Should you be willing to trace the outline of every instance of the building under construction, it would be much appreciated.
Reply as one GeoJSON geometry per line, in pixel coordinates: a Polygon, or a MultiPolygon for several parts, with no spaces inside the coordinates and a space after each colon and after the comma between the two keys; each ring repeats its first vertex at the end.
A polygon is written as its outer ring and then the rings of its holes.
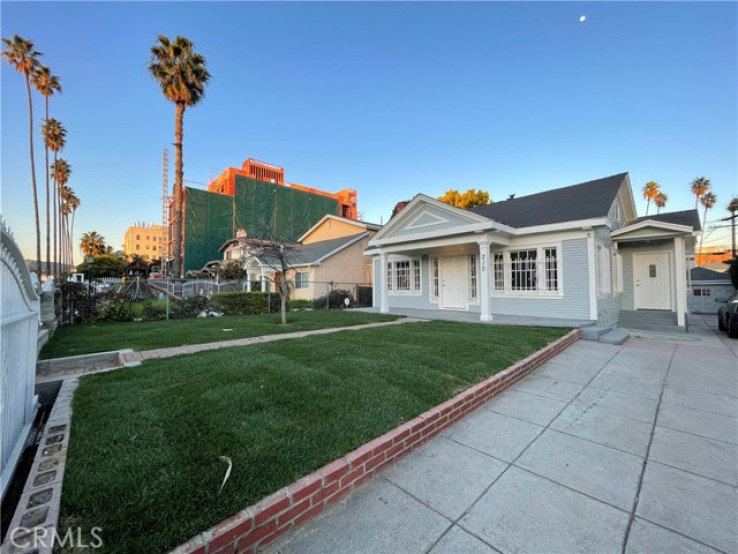
{"type": "MultiPolygon", "coordinates": [[[[183,267],[185,271],[200,269],[208,261],[219,258],[218,249],[225,241],[234,237],[237,229],[245,229],[249,237],[295,241],[326,214],[332,214],[357,220],[357,192],[352,189],[344,189],[336,193],[331,193],[285,181],[283,168],[249,158],[243,164],[241,169],[230,167],[209,183],[207,190],[184,187],[184,222],[183,267]]],[[[170,227],[173,222],[170,216],[170,227]]]]}

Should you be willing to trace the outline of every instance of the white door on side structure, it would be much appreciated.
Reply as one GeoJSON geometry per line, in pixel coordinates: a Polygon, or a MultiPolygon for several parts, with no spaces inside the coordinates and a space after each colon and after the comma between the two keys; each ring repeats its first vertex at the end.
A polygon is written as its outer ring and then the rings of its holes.
{"type": "Polygon", "coordinates": [[[464,309],[467,307],[467,293],[466,289],[467,275],[467,260],[466,256],[455,256],[441,259],[441,272],[442,302],[443,308],[464,309]]]}
{"type": "Polygon", "coordinates": [[[668,251],[657,253],[634,254],[634,295],[635,309],[662,309],[667,310],[671,309],[671,288],[670,259],[668,251]]]}

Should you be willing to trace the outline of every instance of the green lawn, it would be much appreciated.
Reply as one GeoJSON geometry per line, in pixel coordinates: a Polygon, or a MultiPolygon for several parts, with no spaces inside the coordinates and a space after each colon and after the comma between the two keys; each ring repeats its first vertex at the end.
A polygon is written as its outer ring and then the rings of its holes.
{"type": "Polygon", "coordinates": [[[73,401],[73,419],[60,518],[66,526],[102,527],[106,553],[164,552],[288,484],[507,367],[566,333],[568,329],[496,326],[449,322],[426,322],[305,338],[148,361],[139,367],[83,377],[73,401]],[[228,456],[233,460],[233,472],[221,495],[216,494],[227,467],[217,457],[228,456]]]}
{"type": "Polygon", "coordinates": [[[61,326],[41,351],[40,358],[45,359],[130,348],[137,351],[266,335],[396,320],[398,316],[338,310],[320,311],[289,312],[287,326],[280,325],[280,314],[236,316],[226,316],[214,318],[198,318],[151,322],[104,323],[61,326]]]}

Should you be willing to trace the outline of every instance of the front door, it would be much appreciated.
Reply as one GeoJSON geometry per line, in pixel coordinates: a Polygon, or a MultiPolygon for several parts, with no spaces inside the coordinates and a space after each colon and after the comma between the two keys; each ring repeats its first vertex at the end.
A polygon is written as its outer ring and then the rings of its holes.
{"type": "Polygon", "coordinates": [[[442,296],[444,308],[461,309],[466,309],[467,292],[466,290],[467,272],[467,265],[466,256],[455,256],[441,259],[442,296]]]}
{"type": "Polygon", "coordinates": [[[669,252],[660,252],[658,253],[634,254],[634,295],[635,309],[656,309],[671,310],[671,283],[669,257],[669,252]]]}

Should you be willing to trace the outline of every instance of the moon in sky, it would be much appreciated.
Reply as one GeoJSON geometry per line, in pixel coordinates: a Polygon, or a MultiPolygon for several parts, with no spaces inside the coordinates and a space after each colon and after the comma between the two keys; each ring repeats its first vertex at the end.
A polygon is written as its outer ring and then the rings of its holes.
{"type": "Polygon", "coordinates": [[[585,15],[581,15],[579,18],[579,22],[583,22],[582,23],[586,21],[586,17],[585,15]]]}

